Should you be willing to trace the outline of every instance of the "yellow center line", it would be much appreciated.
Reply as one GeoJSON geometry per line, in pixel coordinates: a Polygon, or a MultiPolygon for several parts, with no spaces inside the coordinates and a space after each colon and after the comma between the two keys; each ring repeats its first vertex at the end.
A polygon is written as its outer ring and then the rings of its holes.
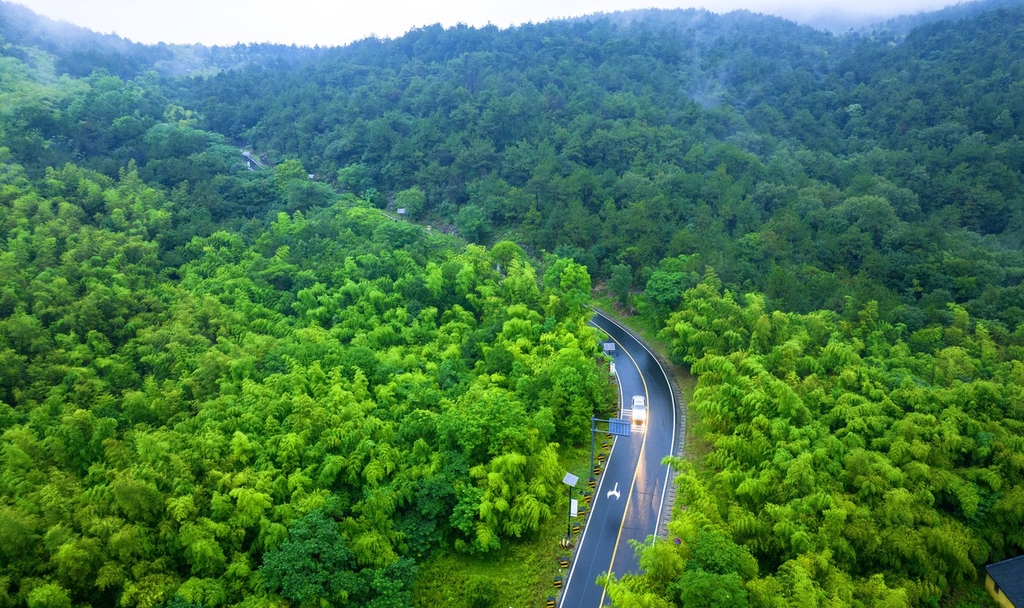
{"type": "MultiPolygon", "coordinates": [[[[642,462],[646,446],[647,430],[650,424],[650,419],[652,410],[645,378],[636,361],[625,347],[609,334],[610,338],[625,352],[632,362],[638,373],[644,388],[644,395],[647,406],[647,420],[645,420],[643,438],[637,464],[635,468],[622,519],[613,550],[611,561],[607,572],[612,575],[612,569],[624,528],[632,494],[640,468],[639,465],[642,462]]],[[[602,587],[602,594],[599,606],[603,606],[607,591],[607,587],[602,587]]],[[[625,396],[623,393],[623,401],[625,396]]]]}

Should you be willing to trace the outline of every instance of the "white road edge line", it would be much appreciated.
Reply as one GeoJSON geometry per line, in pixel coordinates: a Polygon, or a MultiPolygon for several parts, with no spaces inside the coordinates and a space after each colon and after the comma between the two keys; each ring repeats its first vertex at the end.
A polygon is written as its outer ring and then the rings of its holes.
{"type": "MultiPolygon", "coordinates": [[[[672,389],[671,382],[659,359],[646,345],[641,339],[635,339],[648,353],[658,366],[664,377],[669,390],[670,398],[672,406],[673,426],[671,453],[670,455],[674,456],[677,448],[678,428],[677,411],[677,405],[675,397],[675,393],[672,389]]],[[[655,536],[660,528],[661,517],[664,511],[664,506],[670,480],[672,468],[666,466],[665,485],[663,488],[662,495],[655,527],[655,536]]],[[[594,309],[595,313],[628,333],[632,336],[632,332],[613,319],[594,309]]]]}
{"type": "MultiPolygon", "coordinates": [[[[675,398],[675,393],[672,389],[669,377],[658,359],[642,340],[634,338],[653,359],[662,373],[668,386],[672,406],[673,426],[671,455],[675,455],[678,432],[677,405],[675,398]]],[[[569,587],[573,577],[580,553],[574,548],[573,552],[574,556],[561,593],[559,593],[558,607],[562,608],[565,600],[565,592],[569,587]]],[[[671,467],[667,467],[658,514],[655,521],[655,536],[660,528],[661,515],[664,511],[664,506],[671,474],[671,467]]],[[[588,531],[590,518],[594,513],[595,508],[592,504],[581,534],[577,547],[583,544],[588,531]]],[[[597,310],[591,309],[598,315],[620,328],[632,337],[632,333],[618,322],[597,310]]],[[[592,500],[594,504],[602,490],[605,477],[603,474],[592,496],[592,500]]],[[[610,461],[613,456],[618,437],[612,439],[612,446],[607,460],[610,461]]],[[[617,382],[619,391],[620,405],[625,402],[621,384],[617,382]]]]}

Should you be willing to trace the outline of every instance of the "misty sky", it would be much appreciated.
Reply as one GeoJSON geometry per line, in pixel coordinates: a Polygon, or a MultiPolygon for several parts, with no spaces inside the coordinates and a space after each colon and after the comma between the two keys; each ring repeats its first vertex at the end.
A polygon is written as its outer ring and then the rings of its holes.
{"type": "Polygon", "coordinates": [[[805,21],[823,13],[884,18],[942,8],[955,0],[530,0],[332,0],[87,0],[13,0],[40,14],[82,26],[101,33],[113,33],[142,43],[202,43],[208,45],[266,42],[305,45],[340,45],[369,36],[396,37],[415,27],[439,23],[447,26],[462,23],[478,26],[490,23],[502,27],[563,17],[636,8],[702,8],[721,13],[741,8],[805,21]]]}

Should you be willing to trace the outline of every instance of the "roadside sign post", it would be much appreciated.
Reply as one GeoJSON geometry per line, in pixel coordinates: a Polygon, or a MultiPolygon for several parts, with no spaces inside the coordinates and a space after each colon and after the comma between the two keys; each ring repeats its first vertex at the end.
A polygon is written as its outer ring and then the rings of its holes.
{"type": "Polygon", "coordinates": [[[578,481],[578,476],[572,474],[567,472],[562,481],[568,487],[569,505],[569,511],[567,519],[567,531],[566,538],[570,538],[572,528],[571,523],[571,519],[578,512],[577,501],[572,499],[572,490],[578,481]]]}

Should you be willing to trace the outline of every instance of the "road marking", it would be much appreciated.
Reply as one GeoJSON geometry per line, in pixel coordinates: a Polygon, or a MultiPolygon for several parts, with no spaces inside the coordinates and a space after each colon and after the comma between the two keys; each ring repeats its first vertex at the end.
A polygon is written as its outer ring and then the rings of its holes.
{"type": "MultiPolygon", "coordinates": [[[[637,344],[646,351],[657,365],[658,370],[662,371],[662,376],[665,380],[665,384],[669,387],[669,399],[672,406],[672,449],[669,453],[675,455],[677,442],[681,431],[685,434],[685,422],[683,430],[679,429],[679,407],[687,407],[684,401],[676,402],[676,392],[672,387],[672,382],[662,363],[641,340],[637,340],[637,344]]],[[[672,486],[672,467],[665,467],[665,490],[662,495],[655,520],[655,535],[662,527],[662,517],[665,513],[665,503],[668,497],[669,490],[672,486]]],[[[632,333],[625,328],[623,324],[595,309],[594,314],[604,319],[636,340],[632,333]]],[[[600,330],[604,332],[592,319],[591,323],[600,330]]],[[[608,335],[618,345],[618,341],[608,335]]],[[[634,356],[627,352],[631,360],[634,356]]],[[[644,382],[645,390],[648,384],[644,382]]],[[[636,359],[632,363],[636,365],[636,359]]],[[[641,366],[637,365],[637,371],[641,366]]],[[[641,380],[644,374],[640,374],[641,380]]]]}
{"type": "MultiPolygon", "coordinates": [[[[565,590],[559,594],[559,607],[563,606],[568,587],[573,578],[577,564],[581,554],[579,550],[574,550],[572,562],[565,580],[565,590]]],[[[603,489],[603,484],[606,478],[606,475],[600,475],[597,488],[594,494],[595,498],[590,517],[594,515],[598,498],[603,489]]],[[[583,545],[587,537],[590,525],[584,526],[579,540],[577,544],[577,548],[583,545]]],[[[608,462],[611,462],[618,444],[618,436],[612,438],[612,444],[610,452],[608,456],[608,462]]],[[[589,525],[590,521],[588,518],[587,522],[589,525]]]]}
{"type": "MultiPolygon", "coordinates": [[[[670,454],[675,455],[677,448],[677,441],[679,434],[678,414],[677,410],[680,406],[685,408],[685,402],[677,405],[675,392],[672,388],[672,383],[660,361],[650,349],[645,345],[643,341],[637,340],[638,344],[650,355],[661,371],[669,390],[669,394],[673,421],[672,425],[673,433],[670,454]]],[[[665,491],[662,493],[658,515],[656,519],[656,535],[661,526],[661,517],[664,513],[664,506],[671,483],[672,467],[668,465],[665,472],[665,491]]],[[[632,337],[632,333],[622,325],[610,317],[594,309],[595,315],[599,316],[620,329],[632,337]]]]}
{"type": "MultiPolygon", "coordinates": [[[[559,596],[559,608],[563,608],[569,585],[572,581],[575,573],[576,566],[581,555],[580,551],[574,549],[572,563],[565,581],[565,589],[559,596]]],[[[597,499],[603,490],[603,484],[607,477],[606,475],[599,476],[598,486],[594,494],[595,500],[591,507],[591,515],[595,514],[597,507],[597,499]]],[[[619,444],[620,437],[617,436],[612,438],[612,447],[607,459],[607,466],[609,466],[613,458],[616,448],[619,444]]],[[[643,376],[638,365],[631,355],[627,351],[627,355],[631,359],[644,385],[645,393],[645,397],[647,395],[646,386],[643,376]]],[[[577,545],[578,548],[583,545],[591,526],[584,526],[583,531],[577,545]]],[[[619,392],[620,406],[625,402],[625,396],[621,383],[617,382],[619,392]]],[[[605,590],[602,588],[602,594],[599,606],[603,605],[605,597],[605,590]]],[[[629,498],[627,495],[627,501],[623,516],[622,522],[625,522],[625,514],[629,504],[629,498]]],[[[600,331],[605,331],[591,321],[590,324],[600,331]]],[[[609,338],[613,340],[621,347],[617,340],[609,334],[609,338]]],[[[620,522],[620,537],[621,535],[622,525],[620,522]]],[[[644,455],[642,449],[640,456],[644,455]]],[[[647,440],[645,434],[644,442],[647,440]]],[[[614,562],[614,553],[612,562],[614,562]]]]}
{"type": "MultiPolygon", "coordinates": [[[[632,495],[641,466],[645,453],[647,434],[644,432],[637,464],[635,468],[623,513],[622,519],[607,572],[610,576],[613,574],[612,567],[614,564],[621,538],[624,529],[632,495]]],[[[646,380],[642,371],[630,352],[620,343],[614,337],[609,334],[609,336],[626,354],[629,357],[637,371],[643,385],[645,399],[650,407],[650,403],[649,392],[646,384],[646,380]]],[[[607,587],[602,587],[602,593],[599,605],[603,607],[607,592],[607,587]]],[[[657,526],[654,533],[657,534],[657,526]]]]}
{"type": "Polygon", "coordinates": [[[618,482],[616,482],[614,488],[607,492],[607,499],[614,495],[617,500],[621,498],[621,494],[618,488],[618,482]]]}
{"type": "MultiPolygon", "coordinates": [[[[631,494],[636,481],[638,466],[634,474],[630,491],[627,495],[627,499],[611,562],[608,567],[610,571],[615,559],[625,522],[625,517],[629,507],[631,494]]],[[[678,431],[677,422],[676,401],[674,392],[670,386],[669,391],[673,422],[672,454],[675,453],[678,431]]],[[[566,578],[566,588],[573,577],[580,555],[580,551],[574,551],[573,559],[566,578]]],[[[639,342],[640,346],[649,354],[661,370],[667,384],[669,383],[668,375],[655,356],[643,343],[639,342]]],[[[632,361],[638,372],[644,387],[645,397],[647,394],[646,380],[635,360],[629,352],[623,349],[632,361]]],[[[661,497],[661,508],[656,519],[655,535],[660,527],[661,512],[663,509],[667,491],[663,491],[661,497]]],[[[607,321],[625,331],[621,325],[609,317],[594,310],[596,315],[600,316],[607,321]]],[[[590,527],[585,525],[577,546],[583,545],[590,527]]],[[[618,444],[618,437],[614,437],[612,441],[612,448],[608,458],[609,464],[618,444]]],[[[667,490],[670,477],[672,471],[671,467],[666,467],[665,480],[665,489],[667,490]]],[[[602,475],[599,479],[598,486],[595,496],[599,496],[606,476],[602,475]]],[[[645,432],[638,463],[643,457],[645,452],[646,438],[645,432]]],[[[622,391],[623,387],[619,384],[620,403],[624,403],[625,396],[622,391]]],[[[603,588],[599,606],[603,605],[607,594],[603,588]]],[[[563,604],[567,594],[563,591],[559,598],[559,606],[563,604]]],[[[604,329],[591,322],[598,330],[605,331],[604,329]]],[[[621,346],[617,340],[609,334],[611,339],[621,346]]]]}

